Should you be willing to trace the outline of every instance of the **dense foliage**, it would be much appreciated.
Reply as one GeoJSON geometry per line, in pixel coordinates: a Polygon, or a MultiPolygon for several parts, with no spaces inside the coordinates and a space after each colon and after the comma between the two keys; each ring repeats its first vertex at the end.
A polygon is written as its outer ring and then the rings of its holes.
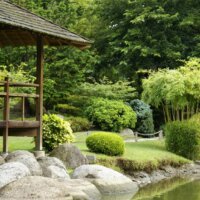
{"type": "Polygon", "coordinates": [[[91,127],[92,125],[87,118],[77,117],[67,117],[66,120],[69,121],[70,124],[73,131],[73,132],[88,131],[91,127]]]}
{"type": "Polygon", "coordinates": [[[53,150],[56,147],[60,144],[73,142],[74,138],[69,122],[65,121],[61,118],[54,114],[48,115],[45,114],[43,117],[43,145],[46,150],[49,151],[53,150]]]}
{"type": "Polygon", "coordinates": [[[199,111],[200,93],[199,94],[200,82],[200,59],[194,58],[186,62],[185,62],[183,66],[175,70],[165,69],[154,72],[148,78],[143,81],[143,88],[144,90],[142,96],[144,101],[156,107],[162,107],[165,119],[166,122],[174,120],[180,120],[189,119],[191,116],[199,111]]]}
{"type": "Polygon", "coordinates": [[[199,158],[200,148],[200,136],[199,125],[194,123],[195,122],[187,121],[177,121],[169,123],[168,123],[165,128],[165,134],[166,138],[165,140],[167,149],[172,152],[185,157],[189,159],[195,159],[199,158]]]}
{"type": "Polygon", "coordinates": [[[86,144],[89,150],[96,153],[100,153],[112,156],[122,155],[124,152],[124,142],[122,137],[118,135],[113,133],[98,132],[90,135],[86,138],[86,144]]]}
{"type": "Polygon", "coordinates": [[[133,83],[130,82],[125,80],[123,81],[118,81],[114,83],[106,78],[104,76],[104,79],[100,80],[98,81],[100,82],[88,83],[86,82],[81,85],[77,90],[78,90],[79,94],[92,98],[98,98],[96,97],[106,98],[112,100],[117,100],[128,101],[136,96],[136,91],[134,87],[132,87],[133,83]]]}
{"type": "MultiPolygon", "coordinates": [[[[91,45],[90,49],[81,50],[71,47],[45,47],[44,96],[44,106],[47,110],[60,111],[67,115],[84,116],[84,112],[91,98],[96,97],[107,98],[111,100],[120,100],[129,102],[132,98],[140,98],[141,92],[141,78],[148,78],[150,71],[168,67],[170,69],[160,70],[151,74],[149,79],[144,82],[144,88],[143,99],[152,106],[156,107],[159,113],[163,110],[165,121],[188,119],[199,110],[199,63],[198,59],[193,59],[186,63],[184,67],[179,70],[168,70],[175,69],[182,64],[182,60],[187,60],[192,57],[199,57],[200,49],[200,35],[199,31],[200,21],[200,3],[196,0],[178,0],[174,1],[168,0],[138,0],[136,1],[124,0],[26,0],[10,0],[10,1],[35,13],[70,30],[87,37],[94,41],[91,45]],[[103,77],[108,77],[106,83],[103,77]]],[[[7,47],[0,49],[0,65],[4,65],[7,67],[0,70],[0,75],[5,70],[10,73],[14,69],[16,75],[20,70],[23,62],[23,76],[29,75],[35,77],[36,51],[35,47],[21,47],[17,48],[7,47]]],[[[160,118],[159,114],[155,123],[159,125],[160,118]]],[[[33,81],[28,78],[27,81],[33,81]]]]}
{"type": "Polygon", "coordinates": [[[136,127],[135,126],[136,131],[140,132],[141,133],[153,133],[154,131],[154,127],[152,111],[149,105],[144,103],[144,102],[138,99],[137,99],[130,101],[130,105],[134,111],[135,111],[137,116],[137,120],[136,127]]]}
{"type": "Polygon", "coordinates": [[[104,99],[94,99],[89,107],[87,108],[86,113],[88,117],[93,123],[96,127],[101,128],[101,130],[104,130],[118,132],[124,128],[135,128],[136,120],[136,114],[131,108],[131,107],[125,104],[121,101],[112,100],[104,99]]]}
{"type": "Polygon", "coordinates": [[[97,15],[100,20],[97,22],[98,31],[95,36],[96,38],[95,46],[101,55],[100,60],[100,64],[96,66],[96,75],[101,76],[107,74],[109,78],[127,77],[131,78],[138,69],[154,69],[167,67],[174,68],[179,64],[179,59],[185,59],[189,56],[199,56],[200,47],[199,47],[200,33],[197,31],[200,24],[199,15],[200,3],[196,0],[190,0],[186,1],[180,0],[173,1],[169,0],[139,0],[135,1],[123,0],[103,0],[98,3],[97,10],[97,15]]]}

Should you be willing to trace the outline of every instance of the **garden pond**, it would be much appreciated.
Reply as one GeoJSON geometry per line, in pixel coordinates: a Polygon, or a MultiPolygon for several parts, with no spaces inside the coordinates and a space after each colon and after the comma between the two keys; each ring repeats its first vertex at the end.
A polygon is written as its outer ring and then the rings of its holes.
{"type": "Polygon", "coordinates": [[[131,194],[127,194],[123,196],[107,196],[102,199],[105,200],[200,200],[200,180],[191,180],[179,178],[173,178],[175,179],[167,180],[163,181],[156,184],[150,185],[147,186],[139,190],[135,196],[131,198],[131,194]]]}

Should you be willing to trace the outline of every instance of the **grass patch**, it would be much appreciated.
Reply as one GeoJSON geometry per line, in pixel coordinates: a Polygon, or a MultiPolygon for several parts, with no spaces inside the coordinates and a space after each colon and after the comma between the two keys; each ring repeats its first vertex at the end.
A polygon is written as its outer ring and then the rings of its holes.
{"type": "Polygon", "coordinates": [[[145,171],[149,172],[155,169],[161,168],[162,166],[169,165],[176,167],[180,166],[187,163],[191,162],[191,161],[170,152],[165,149],[165,147],[164,140],[160,141],[161,140],[150,141],[136,142],[138,143],[133,142],[125,143],[125,152],[122,156],[118,157],[107,156],[102,154],[96,154],[89,151],[85,143],[85,138],[86,140],[87,134],[85,133],[77,133],[75,134],[76,138],[76,142],[74,144],[85,154],[95,154],[100,164],[107,166],[107,167],[118,168],[126,173],[130,174],[134,171],[144,170],[145,171]]]}
{"type": "MultiPolygon", "coordinates": [[[[97,156],[98,164],[101,164],[119,171],[123,171],[128,174],[130,174],[134,171],[144,170],[149,172],[155,169],[161,168],[163,165],[179,166],[183,164],[190,163],[191,161],[167,151],[165,148],[164,141],[145,141],[141,142],[125,143],[125,153],[121,156],[116,157],[114,156],[108,156],[101,154],[96,154],[89,151],[85,143],[86,138],[87,136],[87,132],[83,133],[75,133],[76,139],[74,143],[83,153],[88,155],[90,154],[94,154],[97,156]]],[[[9,137],[9,151],[24,150],[33,151],[35,146],[34,142],[32,137],[9,137]]],[[[3,147],[3,140],[0,136],[0,152],[3,147]]]]}
{"type": "MultiPolygon", "coordinates": [[[[33,137],[14,137],[10,136],[9,138],[8,136],[8,144],[9,152],[11,152],[17,150],[22,150],[33,151],[35,147],[35,145],[33,141],[33,137]]],[[[0,152],[2,151],[3,147],[3,139],[4,138],[0,137],[0,152]]]]}

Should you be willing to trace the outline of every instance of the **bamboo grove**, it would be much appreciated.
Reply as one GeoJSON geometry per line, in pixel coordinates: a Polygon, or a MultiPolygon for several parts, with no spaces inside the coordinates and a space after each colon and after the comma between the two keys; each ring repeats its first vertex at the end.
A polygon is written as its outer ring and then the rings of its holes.
{"type": "Polygon", "coordinates": [[[183,120],[188,119],[193,115],[199,112],[200,96],[200,59],[196,58],[193,58],[188,61],[183,63],[184,65],[177,69],[161,69],[156,72],[152,72],[148,79],[143,79],[143,86],[144,90],[142,94],[143,100],[152,105],[158,108],[162,108],[164,116],[165,122],[168,122],[178,120],[182,121],[183,120]]]}

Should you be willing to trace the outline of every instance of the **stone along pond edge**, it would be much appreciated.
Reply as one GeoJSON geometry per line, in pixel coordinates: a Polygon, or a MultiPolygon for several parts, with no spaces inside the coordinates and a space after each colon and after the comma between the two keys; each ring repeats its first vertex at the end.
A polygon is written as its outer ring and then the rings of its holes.
{"type": "Polygon", "coordinates": [[[112,194],[131,193],[132,196],[137,192],[139,188],[143,187],[149,184],[153,184],[163,180],[179,177],[200,178],[200,166],[198,162],[194,163],[186,164],[178,168],[176,168],[169,166],[164,166],[157,170],[155,170],[149,173],[143,171],[133,172],[131,176],[124,175],[109,168],[94,164],[89,165],[87,159],[81,159],[83,163],[78,163],[71,177],[67,172],[67,168],[69,168],[69,163],[66,162],[66,157],[71,157],[77,156],[77,152],[75,149],[75,156],[73,151],[68,149],[72,147],[69,145],[62,145],[58,148],[61,148],[62,155],[68,155],[65,157],[63,156],[58,158],[54,157],[45,156],[37,158],[31,153],[27,151],[15,151],[3,157],[0,156],[0,199],[11,198],[13,196],[18,197],[18,199],[26,199],[34,197],[37,199],[51,198],[52,199],[62,199],[70,200],[77,199],[96,200],[101,199],[102,194],[112,194]]]}

